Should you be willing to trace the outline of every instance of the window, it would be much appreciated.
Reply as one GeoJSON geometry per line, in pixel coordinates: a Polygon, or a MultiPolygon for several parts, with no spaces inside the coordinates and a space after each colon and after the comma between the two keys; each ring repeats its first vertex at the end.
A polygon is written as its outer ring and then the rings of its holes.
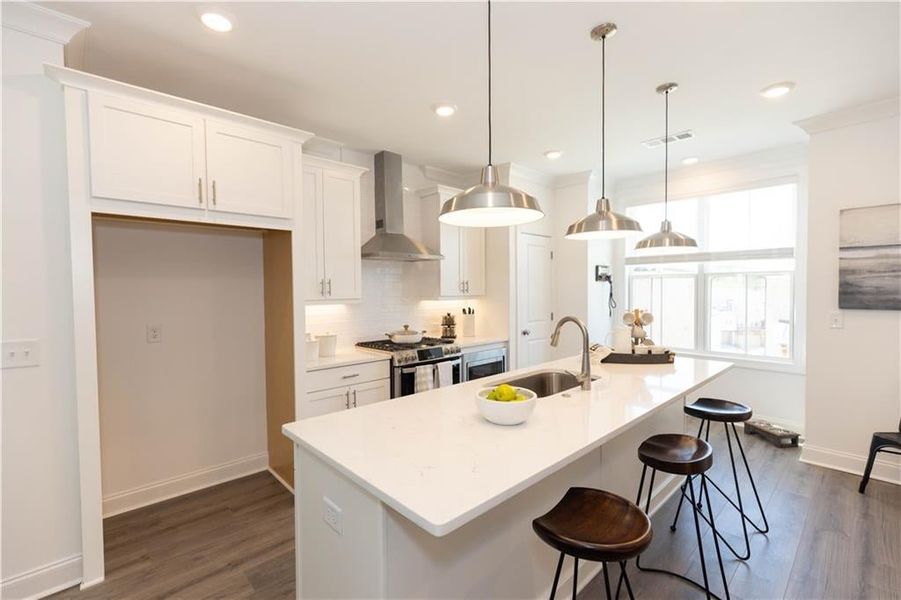
{"type": "MultiPolygon", "coordinates": [[[[794,286],[797,190],[795,182],[670,201],[669,216],[676,230],[696,238],[701,250],[695,253],[657,255],[635,250],[627,244],[628,307],[650,310],[656,318],[646,331],[654,341],[677,350],[761,360],[790,362],[794,355],[794,286]]],[[[654,228],[663,220],[663,202],[633,206],[626,209],[628,215],[639,220],[647,230],[654,228]]]]}

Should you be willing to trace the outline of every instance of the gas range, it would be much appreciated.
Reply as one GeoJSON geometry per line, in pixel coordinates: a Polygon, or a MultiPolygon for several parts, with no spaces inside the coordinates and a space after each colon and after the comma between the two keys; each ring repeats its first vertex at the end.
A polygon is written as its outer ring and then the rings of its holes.
{"type": "Polygon", "coordinates": [[[408,365],[456,357],[461,354],[461,348],[451,340],[429,337],[423,337],[420,342],[412,344],[402,344],[386,340],[381,340],[358,342],[356,346],[363,349],[390,355],[395,366],[408,365]]]}

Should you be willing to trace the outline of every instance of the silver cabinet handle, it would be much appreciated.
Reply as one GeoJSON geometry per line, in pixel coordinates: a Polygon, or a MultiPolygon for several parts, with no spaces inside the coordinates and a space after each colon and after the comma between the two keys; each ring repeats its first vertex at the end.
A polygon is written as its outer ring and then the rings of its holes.
{"type": "Polygon", "coordinates": [[[202,191],[202,178],[198,178],[198,202],[201,206],[203,204],[202,191]]]}
{"type": "Polygon", "coordinates": [[[348,409],[350,408],[350,394],[349,390],[345,392],[345,408],[348,409]]]}
{"type": "Polygon", "coordinates": [[[464,282],[461,280],[459,283],[458,288],[461,293],[464,292],[464,282]]]}
{"type": "Polygon", "coordinates": [[[344,375],[343,374],[342,379],[349,379],[358,377],[361,374],[357,373],[352,373],[354,374],[350,374],[344,375]]]}
{"type": "Polygon", "coordinates": [[[216,186],[216,182],[214,179],[212,182],[212,201],[214,206],[215,206],[217,201],[216,186]]]}
{"type": "Polygon", "coordinates": [[[357,392],[354,388],[354,390],[352,390],[353,396],[353,405],[355,409],[357,406],[357,392]]]}
{"type": "Polygon", "coordinates": [[[523,336],[527,336],[531,334],[531,331],[527,329],[525,329],[521,332],[523,336]]]}
{"type": "Polygon", "coordinates": [[[320,294],[321,296],[325,296],[325,280],[324,278],[320,280],[320,294]]]}
{"type": "Polygon", "coordinates": [[[466,286],[466,293],[468,294],[470,291],[470,284],[469,280],[466,280],[465,284],[466,286]]]}
{"type": "Polygon", "coordinates": [[[328,278],[327,283],[327,295],[330,297],[332,294],[332,282],[331,278],[328,278]]]}

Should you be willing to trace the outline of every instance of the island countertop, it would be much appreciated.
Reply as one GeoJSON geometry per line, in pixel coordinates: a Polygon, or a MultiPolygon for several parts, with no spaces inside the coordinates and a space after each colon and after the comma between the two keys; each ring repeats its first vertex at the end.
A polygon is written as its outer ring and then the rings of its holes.
{"type": "Polygon", "coordinates": [[[726,371],[732,363],[680,357],[672,365],[592,365],[592,390],[575,389],[539,400],[529,421],[509,428],[484,421],[475,404],[477,390],[506,381],[522,374],[549,369],[579,370],[579,357],[570,357],[478,380],[286,424],[283,433],[356,484],[434,536],[444,536],[578,458],[726,371]]]}

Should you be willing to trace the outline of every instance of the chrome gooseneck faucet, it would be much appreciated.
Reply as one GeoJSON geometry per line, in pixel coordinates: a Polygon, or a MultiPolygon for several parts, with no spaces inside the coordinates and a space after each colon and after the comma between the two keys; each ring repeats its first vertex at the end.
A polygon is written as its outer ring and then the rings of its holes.
{"type": "Polygon", "coordinates": [[[582,341],[581,372],[577,377],[582,390],[591,390],[591,375],[589,345],[589,336],[587,328],[581,319],[571,316],[565,316],[558,321],[551,337],[550,343],[552,347],[556,347],[559,342],[560,332],[563,325],[568,322],[573,323],[578,326],[582,334],[582,341]]]}

